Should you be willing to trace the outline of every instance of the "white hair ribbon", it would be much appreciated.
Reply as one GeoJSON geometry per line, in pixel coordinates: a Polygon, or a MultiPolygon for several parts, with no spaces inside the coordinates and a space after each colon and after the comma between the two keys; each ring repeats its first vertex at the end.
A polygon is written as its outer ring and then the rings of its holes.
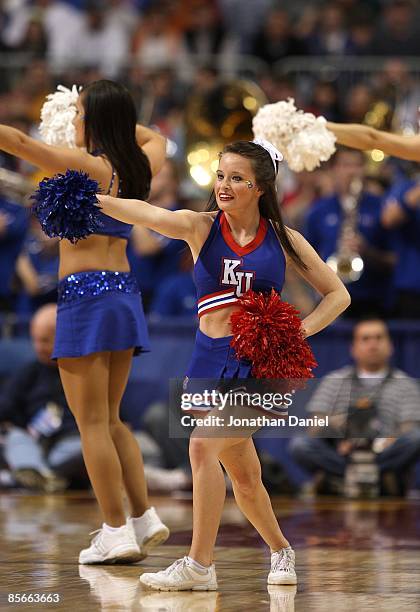
{"type": "Polygon", "coordinates": [[[281,162],[283,159],[283,155],[272,143],[265,139],[259,138],[255,138],[252,142],[260,146],[266,150],[269,154],[271,158],[276,172],[277,172],[277,162],[281,162]]]}

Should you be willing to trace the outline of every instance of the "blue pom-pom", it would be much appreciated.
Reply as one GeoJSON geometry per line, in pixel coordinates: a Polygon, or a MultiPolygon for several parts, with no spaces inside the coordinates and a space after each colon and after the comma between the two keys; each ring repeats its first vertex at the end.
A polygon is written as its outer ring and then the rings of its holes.
{"type": "Polygon", "coordinates": [[[51,237],[57,237],[68,240],[73,243],[90,235],[97,232],[104,225],[100,220],[100,209],[96,195],[99,190],[98,182],[90,178],[88,174],[81,171],[67,170],[65,174],[57,174],[50,178],[43,179],[39,184],[39,188],[31,198],[36,201],[31,208],[38,219],[45,234],[51,237]]]}

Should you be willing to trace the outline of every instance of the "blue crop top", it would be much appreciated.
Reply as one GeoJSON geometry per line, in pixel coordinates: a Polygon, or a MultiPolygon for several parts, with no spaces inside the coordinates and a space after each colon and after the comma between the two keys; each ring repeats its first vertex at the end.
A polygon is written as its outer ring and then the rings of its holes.
{"type": "Polygon", "coordinates": [[[236,302],[240,296],[250,289],[257,291],[269,291],[273,288],[280,293],[283,287],[285,274],[286,262],[284,254],[278,238],[270,222],[261,216],[256,236],[251,242],[244,246],[240,246],[234,239],[226,218],[223,212],[219,211],[214,221],[209,234],[202,248],[194,268],[194,278],[197,290],[199,317],[209,312],[229,306],[236,302]]]}
{"type": "MultiPolygon", "coordinates": [[[[101,212],[99,217],[102,227],[94,233],[101,235],[104,235],[122,238],[128,240],[133,226],[115,219],[101,212]]],[[[112,175],[110,185],[105,195],[109,195],[112,189],[116,176],[115,168],[112,168],[112,175]]],[[[117,197],[121,197],[121,189],[119,185],[117,197]]],[[[96,152],[92,155],[99,155],[100,153],[96,152]]]]}

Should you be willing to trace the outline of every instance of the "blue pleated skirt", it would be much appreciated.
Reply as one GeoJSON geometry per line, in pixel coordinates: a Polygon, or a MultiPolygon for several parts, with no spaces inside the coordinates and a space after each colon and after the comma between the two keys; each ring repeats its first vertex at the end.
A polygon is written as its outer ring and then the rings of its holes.
{"type": "Polygon", "coordinates": [[[186,374],[187,378],[230,379],[238,378],[243,379],[251,377],[252,362],[245,360],[240,360],[236,355],[235,351],[230,345],[233,336],[217,338],[212,338],[206,335],[198,329],[196,335],[196,339],[193,353],[186,374]]]}
{"type": "MultiPolygon", "coordinates": [[[[214,338],[209,337],[198,329],[196,335],[194,350],[185,377],[183,387],[184,392],[195,394],[202,394],[206,391],[219,390],[228,390],[235,388],[235,383],[224,385],[222,381],[229,381],[235,379],[250,379],[252,366],[250,361],[238,359],[234,349],[230,345],[233,336],[214,338]]],[[[214,407],[211,402],[205,402],[201,404],[195,403],[194,411],[206,411],[214,407]]]]}
{"type": "Polygon", "coordinates": [[[135,277],[131,272],[93,271],[73,273],[59,281],[56,337],[52,358],[78,357],[97,352],[124,350],[133,348],[135,356],[150,349],[147,326],[142,305],[141,296],[135,277]]]}
{"type": "MultiPolygon", "coordinates": [[[[210,397],[205,397],[205,391],[210,392],[214,390],[225,394],[232,393],[258,394],[258,398],[262,398],[262,394],[272,394],[278,391],[270,385],[274,381],[263,381],[252,376],[252,361],[237,358],[235,351],[230,345],[233,336],[214,338],[209,337],[199,330],[197,330],[195,346],[186,374],[183,385],[183,391],[191,396],[197,394],[198,398],[193,400],[194,406],[190,412],[205,412],[217,407],[210,397]]],[[[262,412],[270,416],[283,417],[288,414],[287,407],[279,405],[273,405],[269,411],[257,404],[252,404],[252,411],[262,412]]]]}

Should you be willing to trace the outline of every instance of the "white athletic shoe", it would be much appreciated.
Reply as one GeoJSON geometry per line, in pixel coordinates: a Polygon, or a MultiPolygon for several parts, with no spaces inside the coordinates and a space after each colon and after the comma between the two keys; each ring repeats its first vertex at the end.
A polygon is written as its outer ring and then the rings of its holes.
{"type": "Polygon", "coordinates": [[[103,527],[100,529],[91,533],[91,535],[96,534],[91,543],[90,547],[81,551],[79,557],[79,564],[122,563],[133,563],[139,561],[141,557],[141,553],[133,532],[129,526],[125,525],[115,531],[109,531],[103,527]]]}
{"type": "Polygon", "coordinates": [[[131,518],[127,518],[127,525],[133,530],[136,540],[141,552],[140,560],[146,558],[152,548],[161,544],[168,539],[170,532],[167,526],[160,519],[154,507],[150,507],[140,518],[135,519],[131,518]]]}
{"type": "Polygon", "coordinates": [[[297,578],[295,570],[295,554],[292,548],[287,548],[271,554],[271,570],[268,576],[267,584],[276,585],[293,585],[297,583],[297,578]]]}
{"type": "Polygon", "coordinates": [[[201,572],[197,571],[189,561],[188,556],[176,561],[165,570],[154,573],[143,573],[140,577],[140,582],[145,585],[153,589],[165,591],[180,591],[184,590],[201,591],[213,591],[218,589],[215,567],[213,563],[206,571],[201,572]]]}

